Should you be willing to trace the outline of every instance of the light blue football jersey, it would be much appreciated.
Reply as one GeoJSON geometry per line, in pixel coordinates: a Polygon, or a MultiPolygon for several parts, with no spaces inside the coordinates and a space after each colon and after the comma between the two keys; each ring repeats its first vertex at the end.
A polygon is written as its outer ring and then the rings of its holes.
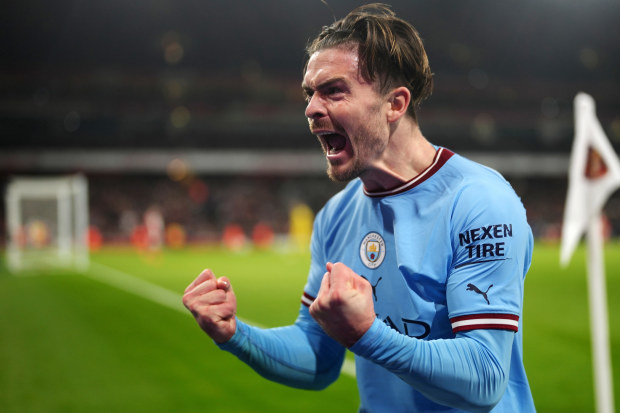
{"type": "MultiPolygon", "coordinates": [[[[350,182],[345,189],[333,197],[316,216],[312,244],[312,264],[302,300],[303,305],[309,306],[318,293],[327,262],[342,262],[367,279],[372,286],[375,312],[379,320],[402,335],[423,340],[452,339],[458,333],[479,329],[512,331],[514,335],[508,385],[494,412],[533,412],[534,407],[522,360],[522,311],[524,279],[531,261],[533,239],[523,206],[508,182],[496,172],[442,148],[438,148],[433,164],[413,180],[394,190],[378,193],[367,192],[359,179],[350,182]]],[[[361,401],[360,412],[407,412],[458,411],[431,401],[399,377],[371,360],[356,355],[356,373],[361,401]]]]}

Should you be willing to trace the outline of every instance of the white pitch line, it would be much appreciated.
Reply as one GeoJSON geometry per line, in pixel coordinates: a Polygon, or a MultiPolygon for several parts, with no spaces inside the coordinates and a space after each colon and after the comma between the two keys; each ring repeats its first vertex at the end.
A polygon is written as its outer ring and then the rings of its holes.
{"type": "Polygon", "coordinates": [[[101,264],[91,262],[89,270],[86,274],[90,277],[99,281],[117,288],[121,290],[141,297],[164,306],[183,313],[189,314],[187,310],[182,303],[182,295],[155,284],[149,282],[126,273],[101,264]]]}
{"type": "MultiPolygon", "coordinates": [[[[148,300],[185,314],[190,314],[182,303],[182,295],[173,291],[126,273],[98,263],[91,262],[89,271],[85,274],[93,279],[112,286],[124,291],[141,297],[148,300]]],[[[349,359],[345,359],[342,368],[341,372],[349,376],[355,378],[355,362],[349,359]]],[[[253,322],[249,320],[240,318],[244,322],[259,328],[267,328],[257,323],[253,322]]]]}
{"type": "Polygon", "coordinates": [[[355,364],[354,360],[353,360],[346,358],[345,359],[341,369],[341,373],[343,373],[349,376],[354,378],[356,377],[355,364]]]}

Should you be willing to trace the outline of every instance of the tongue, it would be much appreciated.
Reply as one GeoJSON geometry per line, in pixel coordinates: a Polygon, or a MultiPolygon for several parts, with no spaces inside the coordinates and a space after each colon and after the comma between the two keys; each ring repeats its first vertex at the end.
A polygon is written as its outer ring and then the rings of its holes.
{"type": "Polygon", "coordinates": [[[326,141],[328,144],[330,148],[330,152],[333,153],[341,151],[345,147],[346,143],[346,140],[344,136],[336,134],[331,134],[333,135],[326,136],[326,141]]]}

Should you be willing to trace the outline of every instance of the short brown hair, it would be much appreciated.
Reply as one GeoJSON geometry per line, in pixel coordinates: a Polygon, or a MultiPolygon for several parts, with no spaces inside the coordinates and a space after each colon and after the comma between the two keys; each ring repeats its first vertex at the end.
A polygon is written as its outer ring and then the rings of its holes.
{"type": "Polygon", "coordinates": [[[422,41],[416,29],[409,23],[397,17],[387,4],[374,3],[356,8],[345,17],[328,26],[324,26],[319,35],[306,46],[306,59],[319,50],[350,44],[357,45],[358,50],[361,74],[365,79],[373,81],[378,77],[381,92],[385,93],[396,87],[403,86],[408,88],[412,96],[412,102],[407,111],[416,119],[415,108],[432,93],[433,77],[422,41]]]}

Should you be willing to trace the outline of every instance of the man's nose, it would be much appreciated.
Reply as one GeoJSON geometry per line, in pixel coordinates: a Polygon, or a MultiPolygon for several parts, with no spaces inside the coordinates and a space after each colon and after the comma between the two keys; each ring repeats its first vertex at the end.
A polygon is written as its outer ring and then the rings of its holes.
{"type": "Polygon", "coordinates": [[[314,119],[319,118],[325,115],[325,109],[321,99],[315,94],[309,98],[307,106],[305,112],[306,117],[310,119],[314,119]]]}

